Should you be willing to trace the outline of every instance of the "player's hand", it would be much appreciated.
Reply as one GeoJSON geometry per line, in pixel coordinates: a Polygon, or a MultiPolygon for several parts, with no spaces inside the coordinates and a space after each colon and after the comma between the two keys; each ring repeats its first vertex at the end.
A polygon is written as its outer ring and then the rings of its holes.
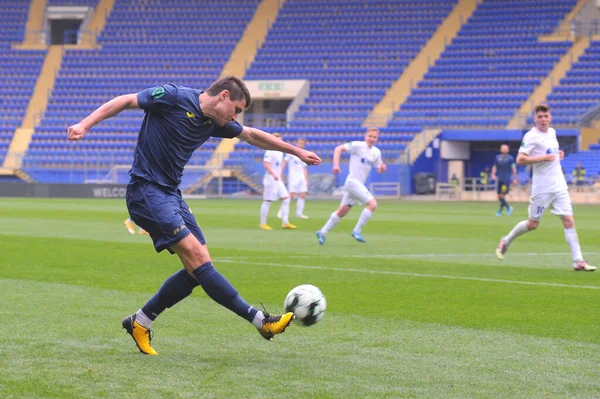
{"type": "Polygon", "coordinates": [[[562,150],[559,151],[560,160],[562,161],[564,159],[565,155],[564,151],[562,150]]]}
{"type": "Polygon", "coordinates": [[[334,164],[332,171],[335,174],[337,174],[341,172],[340,167],[335,165],[334,164]]]}
{"type": "Polygon", "coordinates": [[[279,176],[275,175],[273,175],[273,177],[275,181],[279,181],[279,176]]]}
{"type": "Polygon", "coordinates": [[[545,157],[545,161],[550,162],[555,162],[556,158],[556,155],[554,154],[547,154],[545,157]]]}
{"type": "Polygon", "coordinates": [[[88,129],[80,123],[73,125],[68,128],[67,136],[68,140],[81,140],[84,136],[87,133],[88,129]]]}
{"type": "Polygon", "coordinates": [[[315,153],[308,151],[304,150],[300,150],[302,151],[297,156],[305,163],[310,166],[312,166],[319,165],[321,161],[320,157],[315,153]]]}
{"type": "Polygon", "coordinates": [[[491,180],[494,181],[496,180],[496,175],[491,175],[491,180]]]}
{"type": "Polygon", "coordinates": [[[387,169],[387,165],[383,163],[378,169],[378,172],[381,173],[385,172],[387,169]]]}

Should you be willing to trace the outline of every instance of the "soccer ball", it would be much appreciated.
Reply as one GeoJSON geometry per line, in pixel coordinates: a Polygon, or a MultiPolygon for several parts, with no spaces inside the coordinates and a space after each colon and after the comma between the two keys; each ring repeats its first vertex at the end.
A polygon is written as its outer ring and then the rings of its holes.
{"type": "Polygon", "coordinates": [[[286,312],[293,312],[295,316],[294,323],[304,326],[310,326],[315,324],[321,320],[324,315],[326,308],[326,300],[320,289],[312,285],[306,284],[295,287],[291,290],[286,297],[284,303],[284,308],[286,312]]]}

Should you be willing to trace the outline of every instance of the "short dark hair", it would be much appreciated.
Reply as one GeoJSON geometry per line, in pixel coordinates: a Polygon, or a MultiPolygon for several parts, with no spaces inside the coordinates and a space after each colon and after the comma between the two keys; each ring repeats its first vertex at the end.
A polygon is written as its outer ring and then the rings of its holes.
{"type": "Polygon", "coordinates": [[[545,112],[550,112],[551,108],[549,105],[545,104],[540,104],[536,106],[534,110],[535,112],[533,113],[537,114],[538,112],[542,112],[547,113],[545,112]]]}
{"type": "Polygon", "coordinates": [[[247,87],[244,82],[240,79],[234,76],[228,76],[223,78],[219,79],[213,83],[211,85],[205,92],[211,96],[216,96],[224,90],[228,90],[232,101],[238,101],[244,99],[246,103],[245,107],[246,109],[250,106],[251,102],[251,96],[249,91],[247,87]]]}

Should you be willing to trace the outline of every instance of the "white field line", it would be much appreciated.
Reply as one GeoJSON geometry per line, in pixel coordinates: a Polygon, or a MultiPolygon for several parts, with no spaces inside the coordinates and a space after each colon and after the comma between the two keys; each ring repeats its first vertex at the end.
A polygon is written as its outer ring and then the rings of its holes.
{"type": "MultiPolygon", "coordinates": [[[[469,254],[447,253],[443,254],[389,254],[347,255],[328,255],[324,254],[304,255],[296,255],[286,256],[283,254],[280,256],[265,256],[260,258],[267,259],[279,259],[284,256],[289,259],[331,258],[355,258],[368,259],[377,258],[392,259],[415,258],[433,258],[456,257],[481,258],[495,258],[495,253],[489,253],[469,254]]],[[[565,256],[572,254],[569,252],[539,253],[532,252],[530,253],[518,253],[512,252],[508,254],[512,257],[520,257],[531,256],[535,257],[550,256],[565,256]]],[[[225,257],[219,259],[248,259],[244,256],[238,257],[225,257]]],[[[599,255],[600,252],[585,252],[584,255],[599,255]]]]}
{"type": "Polygon", "coordinates": [[[235,259],[216,259],[217,262],[256,265],[274,267],[304,269],[334,271],[355,273],[374,274],[403,276],[440,279],[477,281],[486,282],[510,284],[570,288],[585,289],[600,290],[600,286],[571,285],[556,283],[534,282],[486,278],[463,276],[457,276],[406,272],[379,270],[372,270],[349,268],[342,268],[321,266],[263,262],[246,261],[241,258],[235,259]]]}

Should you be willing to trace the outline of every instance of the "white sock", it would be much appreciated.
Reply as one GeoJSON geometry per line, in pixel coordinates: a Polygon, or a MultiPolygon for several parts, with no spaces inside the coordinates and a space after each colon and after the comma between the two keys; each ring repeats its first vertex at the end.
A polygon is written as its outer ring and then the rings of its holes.
{"type": "Polygon", "coordinates": [[[573,261],[578,261],[583,260],[583,258],[579,242],[577,233],[575,228],[565,228],[564,230],[565,238],[571,249],[573,261]]]}
{"type": "Polygon", "coordinates": [[[270,201],[263,201],[260,212],[260,225],[265,225],[267,222],[267,218],[269,211],[269,210],[271,203],[270,201]]]}
{"type": "Polygon", "coordinates": [[[289,216],[290,202],[290,198],[286,198],[288,199],[283,200],[281,206],[282,223],[284,224],[288,224],[289,222],[289,216]]]}
{"type": "Polygon", "coordinates": [[[517,224],[506,237],[504,237],[505,241],[509,244],[515,239],[521,235],[526,233],[530,230],[527,229],[527,221],[522,221],[518,223],[517,224]]]}
{"type": "Polygon", "coordinates": [[[369,208],[364,208],[355,227],[354,226],[353,232],[360,233],[361,233],[362,229],[371,217],[373,212],[368,209],[369,208]]]}
{"type": "Polygon", "coordinates": [[[254,318],[253,317],[252,323],[257,329],[261,329],[263,325],[263,321],[265,317],[262,311],[257,311],[254,318]]]}
{"type": "Polygon", "coordinates": [[[136,322],[147,329],[150,329],[153,323],[153,320],[149,319],[146,314],[141,310],[143,309],[139,309],[136,313],[136,322]]]}
{"type": "Polygon", "coordinates": [[[334,227],[339,223],[341,219],[337,214],[336,212],[333,212],[328,220],[321,230],[320,229],[321,234],[325,235],[334,227]]]}
{"type": "Polygon", "coordinates": [[[305,203],[305,199],[303,198],[298,198],[297,200],[296,211],[296,215],[300,216],[303,215],[304,207],[305,203]]]}

